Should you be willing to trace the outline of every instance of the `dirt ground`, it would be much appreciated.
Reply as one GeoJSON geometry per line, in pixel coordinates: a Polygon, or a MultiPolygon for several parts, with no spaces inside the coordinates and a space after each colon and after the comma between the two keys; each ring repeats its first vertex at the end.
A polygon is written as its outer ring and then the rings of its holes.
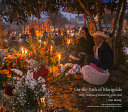
{"type": "MultiPolygon", "coordinates": [[[[90,105],[93,106],[99,105],[105,103],[103,104],[108,103],[108,98],[106,97],[101,97],[87,96],[87,94],[95,94],[98,92],[94,91],[88,91],[90,87],[91,88],[99,88],[102,86],[97,86],[89,84],[85,81],[84,82],[83,78],[81,74],[76,74],[67,78],[63,78],[54,83],[53,82],[53,81],[55,77],[52,77],[52,76],[47,79],[48,97],[48,99],[46,103],[46,108],[45,106],[44,111],[49,112],[59,112],[58,109],[62,109],[62,107],[66,110],[60,112],[103,112],[101,111],[108,112],[117,112],[123,109],[124,111],[127,110],[128,110],[127,106],[128,102],[128,95],[127,91],[128,87],[128,73],[127,69],[123,70],[112,69],[111,71],[110,69],[110,75],[111,73],[109,80],[101,87],[108,88],[114,88],[119,87],[123,90],[122,91],[123,96],[121,98],[122,100],[121,105],[122,103],[122,108],[99,108],[101,107],[93,108],[89,108],[90,105]],[[50,104],[51,102],[51,106],[50,104]],[[85,90],[82,90],[83,89],[85,90]]],[[[4,96],[4,90],[1,90],[0,93],[0,104],[2,104],[2,99],[4,96]]],[[[104,91],[103,94],[105,94],[104,91]]]]}
{"type": "MultiPolygon", "coordinates": [[[[48,81],[48,87],[50,91],[49,94],[52,104],[54,109],[59,108],[65,107],[69,112],[91,112],[89,111],[96,112],[103,112],[101,111],[108,112],[115,112],[123,110],[128,110],[128,95],[127,91],[128,87],[128,73],[127,69],[119,70],[115,69],[111,69],[113,70],[110,70],[110,75],[111,73],[109,80],[105,84],[101,86],[97,86],[89,84],[85,81],[83,80],[82,75],[78,74],[80,75],[71,76],[69,79],[59,80],[55,83],[53,85],[53,81],[52,79],[48,81]],[[102,88],[121,88],[122,90],[120,93],[123,95],[120,97],[114,97],[114,99],[121,99],[121,102],[113,102],[116,103],[121,103],[122,107],[120,108],[99,108],[101,107],[93,108],[89,108],[89,106],[98,106],[102,104],[106,104],[111,103],[109,102],[107,97],[98,97],[92,96],[88,97],[87,94],[89,95],[92,94],[97,94],[97,92],[95,91],[88,91],[90,87],[91,88],[102,88]],[[84,89],[82,92],[81,90],[84,88],[84,89]]],[[[105,94],[107,93],[102,91],[102,92],[100,93],[105,94]]],[[[113,93],[117,94],[116,92],[113,93]]]]}

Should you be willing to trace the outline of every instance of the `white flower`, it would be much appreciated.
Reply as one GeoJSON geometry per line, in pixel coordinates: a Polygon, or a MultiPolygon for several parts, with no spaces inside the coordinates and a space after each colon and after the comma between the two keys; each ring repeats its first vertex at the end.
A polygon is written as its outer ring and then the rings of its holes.
{"type": "Polygon", "coordinates": [[[30,87],[33,91],[34,89],[37,84],[36,80],[34,79],[30,81],[30,87]]]}
{"type": "Polygon", "coordinates": [[[30,84],[28,80],[26,80],[25,83],[28,87],[30,84]]]}
{"type": "Polygon", "coordinates": [[[33,69],[37,67],[38,63],[36,60],[30,59],[31,60],[27,60],[27,62],[31,65],[29,66],[33,69]]]}
{"type": "Polygon", "coordinates": [[[26,76],[22,76],[21,80],[23,80],[25,77],[26,76]]]}
{"type": "Polygon", "coordinates": [[[37,71],[39,69],[35,68],[34,67],[34,71],[37,71]]]}
{"type": "Polygon", "coordinates": [[[38,78],[38,83],[45,83],[45,79],[41,77],[38,78]]]}
{"type": "Polygon", "coordinates": [[[33,78],[33,74],[32,70],[28,70],[27,73],[26,79],[28,80],[32,80],[33,78]]]}
{"type": "Polygon", "coordinates": [[[15,73],[20,75],[21,77],[23,74],[23,72],[21,70],[15,69],[11,69],[11,71],[15,73]]]}

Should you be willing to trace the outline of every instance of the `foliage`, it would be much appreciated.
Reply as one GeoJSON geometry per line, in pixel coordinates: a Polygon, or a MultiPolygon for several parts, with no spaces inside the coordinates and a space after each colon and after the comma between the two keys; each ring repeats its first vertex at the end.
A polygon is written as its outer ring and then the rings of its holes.
{"type": "MultiPolygon", "coordinates": [[[[27,0],[2,0],[0,7],[1,7],[0,13],[1,17],[3,17],[6,21],[15,22],[19,22],[23,24],[23,23],[27,21],[28,17],[34,16],[40,18],[43,11],[52,13],[56,13],[58,12],[60,8],[65,7],[70,7],[71,12],[72,11],[77,10],[79,14],[80,13],[83,13],[84,11],[81,7],[78,1],[79,0],[74,0],[73,2],[70,0],[45,0],[47,1],[38,0],[38,2],[33,0],[31,0],[31,2],[27,0]]],[[[117,4],[116,1],[118,0],[113,0],[115,1],[107,3],[100,2],[101,10],[101,12],[105,13],[104,12],[104,7],[108,7],[106,8],[109,9],[113,12],[115,9],[117,4]]],[[[97,14],[95,8],[95,4],[94,0],[89,0],[86,2],[83,0],[81,0],[85,7],[89,7],[91,14],[95,15],[97,14]]]]}
{"type": "Polygon", "coordinates": [[[8,78],[6,75],[7,74],[0,74],[0,88],[1,90],[4,89],[5,86],[7,82],[8,78]]]}
{"type": "Polygon", "coordinates": [[[32,58],[37,61],[39,62],[43,62],[45,64],[49,66],[54,65],[56,65],[56,62],[58,58],[57,55],[54,50],[51,50],[51,45],[53,47],[51,42],[51,38],[49,35],[45,40],[41,41],[41,42],[40,44],[39,39],[33,39],[35,40],[29,39],[27,40],[29,48],[28,49],[32,52],[30,53],[31,57],[32,58]]]}
{"type": "Polygon", "coordinates": [[[34,16],[39,18],[41,17],[40,15],[42,11],[46,11],[49,12],[47,11],[53,12],[57,12],[59,7],[60,1],[52,0],[45,0],[47,1],[38,0],[38,2],[34,0],[28,1],[30,0],[2,0],[1,3],[0,8],[1,6],[0,14],[6,21],[10,21],[10,23],[15,22],[19,23],[17,22],[23,23],[27,21],[28,17],[34,16]]]}

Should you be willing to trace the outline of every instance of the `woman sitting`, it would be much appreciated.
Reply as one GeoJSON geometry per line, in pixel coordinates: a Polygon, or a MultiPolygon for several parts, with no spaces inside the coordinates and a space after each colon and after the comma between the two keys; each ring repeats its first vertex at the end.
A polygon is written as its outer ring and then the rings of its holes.
{"type": "Polygon", "coordinates": [[[94,52],[93,54],[93,48],[95,44],[94,43],[94,39],[93,38],[89,33],[88,29],[85,27],[84,26],[81,30],[81,37],[78,42],[74,51],[73,50],[69,56],[69,62],[76,64],[78,64],[82,66],[84,65],[84,61],[86,58],[86,64],[89,64],[90,63],[89,59],[90,60],[89,58],[93,56],[94,52]]]}
{"type": "Polygon", "coordinates": [[[110,47],[106,42],[105,40],[109,37],[101,32],[97,32],[91,35],[94,37],[94,41],[95,45],[93,49],[94,51],[94,57],[91,57],[91,62],[93,62],[89,65],[87,65],[83,66],[81,72],[83,75],[84,81],[85,79],[88,83],[96,85],[101,85],[105,83],[108,79],[110,74],[109,75],[108,69],[110,69],[112,67],[113,63],[113,58],[112,51],[110,47]]]}

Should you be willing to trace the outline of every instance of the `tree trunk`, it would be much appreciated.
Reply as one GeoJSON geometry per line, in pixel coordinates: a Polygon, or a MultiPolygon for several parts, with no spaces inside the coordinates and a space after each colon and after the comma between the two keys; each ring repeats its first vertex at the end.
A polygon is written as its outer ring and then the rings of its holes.
{"type": "Polygon", "coordinates": [[[116,61],[115,63],[116,59],[116,41],[115,43],[116,39],[115,36],[115,32],[117,28],[117,22],[119,17],[120,11],[122,6],[123,0],[119,0],[118,7],[115,18],[113,27],[112,38],[112,46],[114,58],[114,65],[116,65],[116,61]]]}
{"type": "Polygon", "coordinates": [[[99,0],[96,0],[96,8],[98,20],[98,29],[99,31],[103,31],[101,23],[101,16],[100,5],[99,0]]]}
{"type": "Polygon", "coordinates": [[[121,14],[119,21],[119,26],[117,35],[115,39],[115,50],[114,57],[115,57],[114,61],[114,65],[117,65],[125,63],[124,62],[122,59],[123,57],[122,58],[123,54],[123,47],[121,43],[121,37],[120,39],[121,35],[121,34],[123,26],[123,22],[125,15],[125,13],[127,5],[127,1],[125,0],[123,0],[123,6],[121,14]]]}
{"type": "Polygon", "coordinates": [[[96,24],[93,17],[90,12],[88,5],[88,1],[86,1],[87,5],[87,9],[82,2],[80,1],[82,0],[78,0],[79,3],[85,12],[87,16],[88,15],[90,19],[90,23],[92,23],[94,28],[94,32],[93,30],[94,33],[97,29],[96,24]]]}
{"type": "Polygon", "coordinates": [[[123,0],[119,0],[118,7],[115,18],[113,27],[112,38],[112,46],[114,59],[114,65],[116,65],[116,55],[117,57],[116,50],[116,41],[115,43],[116,39],[115,36],[115,32],[117,28],[117,22],[119,17],[120,11],[122,6],[123,0]]]}
{"type": "MultiPolygon", "coordinates": [[[[3,44],[2,31],[2,26],[0,22],[0,38],[1,44],[1,48],[3,48],[3,44]]],[[[1,22],[3,20],[1,19],[0,19],[1,22]]]]}
{"type": "Polygon", "coordinates": [[[122,4],[124,0],[119,0],[118,7],[115,18],[114,22],[113,31],[112,35],[113,33],[112,37],[114,38],[115,36],[115,32],[117,27],[117,23],[120,12],[122,4]]]}
{"type": "Polygon", "coordinates": [[[119,26],[117,36],[117,38],[121,38],[120,37],[122,31],[123,25],[123,21],[125,16],[125,12],[126,10],[127,4],[126,0],[124,0],[123,3],[123,7],[119,21],[119,26]]]}
{"type": "Polygon", "coordinates": [[[84,12],[83,14],[84,18],[85,27],[88,27],[89,25],[89,21],[87,16],[84,12]]]}

